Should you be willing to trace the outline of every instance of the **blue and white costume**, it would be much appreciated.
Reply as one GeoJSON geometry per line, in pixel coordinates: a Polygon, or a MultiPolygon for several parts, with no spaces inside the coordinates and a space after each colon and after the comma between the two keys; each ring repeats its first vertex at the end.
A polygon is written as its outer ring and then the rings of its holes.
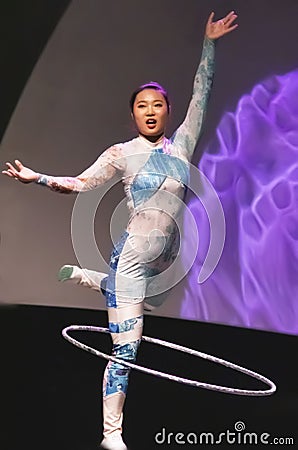
{"type": "MultiPolygon", "coordinates": [[[[75,178],[40,175],[37,182],[59,192],[80,192],[96,188],[118,174],[121,176],[127,199],[127,206],[130,214],[128,225],[119,242],[115,245],[111,257],[109,274],[99,274],[106,298],[110,330],[113,342],[113,355],[124,360],[135,361],[142,334],[144,300],[148,308],[152,308],[160,303],[167,288],[167,277],[157,277],[172,265],[179,249],[179,236],[177,224],[188,178],[189,164],[200,135],[212,81],[214,65],[214,41],[205,38],[201,60],[194,81],[193,93],[185,119],[170,139],[163,137],[156,143],[152,143],[142,136],[133,139],[127,142],[114,145],[102,153],[92,166],[75,178]],[[160,295],[153,298],[156,288],[160,295]]],[[[128,383],[129,369],[121,365],[109,362],[104,373],[103,392],[104,437],[122,435],[122,412],[128,383]]]]}

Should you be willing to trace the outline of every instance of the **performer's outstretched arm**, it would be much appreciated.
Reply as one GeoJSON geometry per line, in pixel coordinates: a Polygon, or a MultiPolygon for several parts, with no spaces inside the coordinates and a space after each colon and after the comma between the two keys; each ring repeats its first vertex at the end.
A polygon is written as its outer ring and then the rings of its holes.
{"type": "Polygon", "coordinates": [[[76,193],[93,189],[103,184],[114,177],[118,171],[122,171],[123,158],[121,158],[121,152],[119,146],[112,146],[100,155],[96,161],[92,165],[79,175],[75,177],[58,177],[40,174],[35,172],[29,168],[25,167],[20,161],[15,160],[16,169],[10,162],[6,163],[8,167],[3,173],[25,183],[35,182],[46,186],[55,191],[62,193],[76,193]]]}
{"type": "Polygon", "coordinates": [[[237,16],[232,10],[225,18],[218,21],[213,22],[214,13],[211,13],[207,21],[201,59],[195,76],[192,97],[184,120],[174,134],[171,140],[180,148],[180,153],[190,161],[198,141],[201,133],[213,79],[214,70],[215,40],[235,29],[238,25],[232,25],[237,16]]]}

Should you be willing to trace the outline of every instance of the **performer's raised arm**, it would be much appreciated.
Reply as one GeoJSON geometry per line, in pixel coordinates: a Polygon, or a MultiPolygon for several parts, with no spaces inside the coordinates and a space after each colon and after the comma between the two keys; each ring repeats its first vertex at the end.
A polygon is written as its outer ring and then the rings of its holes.
{"type": "Polygon", "coordinates": [[[220,37],[230,32],[236,28],[237,24],[232,25],[237,16],[232,10],[227,16],[220,20],[213,22],[214,12],[211,13],[206,24],[204,41],[201,59],[195,76],[192,97],[184,120],[172,137],[173,142],[178,145],[182,154],[190,161],[200,136],[201,132],[213,79],[214,69],[215,41],[220,37]]]}
{"type": "Polygon", "coordinates": [[[15,168],[9,161],[5,164],[9,167],[1,172],[24,183],[35,182],[39,184],[44,185],[55,191],[62,193],[76,193],[91,190],[103,184],[114,177],[117,173],[122,171],[123,160],[121,157],[119,146],[112,146],[102,153],[92,165],[79,175],[75,177],[59,177],[40,174],[25,166],[18,160],[15,160],[15,168]]]}

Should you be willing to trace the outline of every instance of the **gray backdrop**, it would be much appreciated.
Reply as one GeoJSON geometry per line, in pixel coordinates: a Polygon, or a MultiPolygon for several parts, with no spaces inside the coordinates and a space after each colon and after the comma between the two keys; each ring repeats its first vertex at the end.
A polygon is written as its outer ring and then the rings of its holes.
{"type": "MultiPolygon", "coordinates": [[[[198,148],[196,159],[214,133],[224,111],[234,110],[241,95],[250,91],[257,82],[272,74],[284,73],[297,67],[297,22],[298,6],[296,1],[246,1],[168,0],[156,1],[132,0],[126,1],[74,0],[57,26],[41,56],[19,100],[2,142],[1,165],[16,158],[35,170],[45,174],[75,176],[92,163],[103,150],[112,144],[130,139],[135,133],[129,113],[128,102],[130,94],[138,85],[153,79],[166,86],[169,92],[173,109],[168,135],[172,132],[183,119],[191,93],[193,77],[200,58],[205,22],[211,10],[215,10],[217,19],[234,8],[239,15],[239,29],[218,42],[215,79],[207,117],[206,130],[198,148]]],[[[1,303],[35,304],[90,308],[105,308],[104,299],[92,291],[67,284],[57,283],[57,273],[62,264],[77,262],[71,239],[71,215],[76,196],[57,194],[37,185],[23,185],[3,176],[0,180],[1,229],[0,274],[1,291],[0,298],[1,303]]],[[[100,206],[95,221],[95,233],[100,250],[108,261],[112,243],[109,233],[109,219],[115,207],[123,197],[122,188],[118,185],[111,190],[100,206]]],[[[176,287],[168,301],[153,314],[162,316],[179,317],[183,291],[183,282],[176,287]]],[[[96,269],[96,261],[91,261],[92,268],[96,269]]]]}

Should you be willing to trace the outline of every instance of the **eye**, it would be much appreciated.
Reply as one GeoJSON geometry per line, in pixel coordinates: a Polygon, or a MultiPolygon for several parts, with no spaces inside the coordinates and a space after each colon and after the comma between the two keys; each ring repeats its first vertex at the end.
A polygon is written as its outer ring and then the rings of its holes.
{"type": "Polygon", "coordinates": [[[156,102],[155,107],[163,107],[163,104],[161,103],[157,103],[156,102]]]}
{"type": "Polygon", "coordinates": [[[136,107],[140,108],[144,108],[146,106],[144,104],[140,104],[136,107]]]}

